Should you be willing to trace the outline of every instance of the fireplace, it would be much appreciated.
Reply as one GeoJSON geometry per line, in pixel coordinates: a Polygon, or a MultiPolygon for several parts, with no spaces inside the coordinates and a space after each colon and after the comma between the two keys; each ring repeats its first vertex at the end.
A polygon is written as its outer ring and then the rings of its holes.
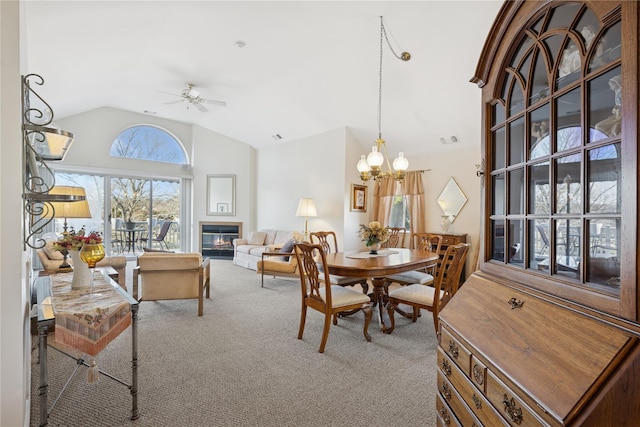
{"type": "Polygon", "coordinates": [[[234,252],[233,245],[233,240],[240,237],[242,233],[242,223],[238,222],[200,222],[200,251],[203,256],[216,259],[233,259],[234,252]]]}

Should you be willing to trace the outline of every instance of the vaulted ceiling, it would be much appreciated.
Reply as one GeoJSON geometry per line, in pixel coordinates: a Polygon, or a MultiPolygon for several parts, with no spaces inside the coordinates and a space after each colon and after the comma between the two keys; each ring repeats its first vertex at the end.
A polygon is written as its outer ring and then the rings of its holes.
{"type": "Polygon", "coordinates": [[[368,147],[377,137],[380,31],[380,16],[383,16],[393,50],[411,52],[412,58],[408,63],[396,59],[385,44],[383,51],[382,137],[388,141],[390,151],[404,150],[408,155],[443,149],[440,138],[456,135],[461,144],[478,145],[480,90],[470,82],[486,37],[502,1],[183,1],[30,1],[23,2],[23,73],[37,73],[46,80],[39,93],[50,103],[58,119],[106,106],[195,124],[259,148],[316,135],[346,125],[360,144],[368,147]],[[174,103],[188,82],[194,84],[202,97],[227,102],[227,107],[207,103],[207,113],[182,102],[174,103]]]}

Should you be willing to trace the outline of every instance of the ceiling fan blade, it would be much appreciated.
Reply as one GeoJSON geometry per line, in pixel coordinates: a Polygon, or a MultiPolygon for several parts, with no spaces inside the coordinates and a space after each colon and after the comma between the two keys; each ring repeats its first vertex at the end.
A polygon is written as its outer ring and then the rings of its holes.
{"type": "Polygon", "coordinates": [[[216,105],[224,107],[227,105],[226,102],[217,100],[205,99],[202,100],[207,103],[216,105]]]}
{"type": "Polygon", "coordinates": [[[178,101],[173,101],[165,103],[163,104],[167,105],[179,103],[184,102],[184,100],[176,100],[178,101]]]}
{"type": "Polygon", "coordinates": [[[157,90],[157,92],[168,95],[182,97],[182,95],[180,94],[173,93],[157,90]]]}
{"type": "Polygon", "coordinates": [[[202,105],[202,104],[198,102],[194,102],[193,104],[196,108],[202,112],[207,112],[208,110],[207,108],[202,105]]]}

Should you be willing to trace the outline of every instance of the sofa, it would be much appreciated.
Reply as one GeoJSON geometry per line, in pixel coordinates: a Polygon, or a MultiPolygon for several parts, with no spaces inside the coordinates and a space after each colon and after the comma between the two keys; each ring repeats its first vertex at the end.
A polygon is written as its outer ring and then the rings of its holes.
{"type": "Polygon", "coordinates": [[[269,229],[265,229],[257,231],[253,231],[245,238],[233,239],[234,253],[233,264],[258,271],[258,262],[262,260],[262,254],[265,252],[278,252],[284,245],[292,240],[296,242],[300,242],[304,240],[304,235],[296,231],[277,230],[269,229]]]}
{"type": "MultiPolygon", "coordinates": [[[[57,272],[64,259],[63,254],[53,248],[53,241],[47,241],[45,246],[37,250],[36,252],[44,270],[50,273],[57,272]]],[[[105,267],[109,266],[114,268],[118,274],[118,283],[126,290],[126,269],[127,261],[125,256],[113,256],[104,258],[96,264],[96,267],[105,267]]],[[[68,256],[67,262],[72,265],[72,260],[68,256]]]]}

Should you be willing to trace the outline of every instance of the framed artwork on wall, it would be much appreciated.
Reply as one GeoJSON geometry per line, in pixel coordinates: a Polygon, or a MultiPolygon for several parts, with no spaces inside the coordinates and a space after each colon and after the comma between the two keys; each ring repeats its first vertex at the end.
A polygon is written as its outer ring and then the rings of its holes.
{"type": "Polygon", "coordinates": [[[207,175],[207,215],[224,215],[235,216],[235,175],[207,175]]]}
{"type": "Polygon", "coordinates": [[[351,206],[350,210],[360,212],[366,212],[367,204],[367,195],[368,187],[364,185],[352,184],[351,189],[351,206]]]}

